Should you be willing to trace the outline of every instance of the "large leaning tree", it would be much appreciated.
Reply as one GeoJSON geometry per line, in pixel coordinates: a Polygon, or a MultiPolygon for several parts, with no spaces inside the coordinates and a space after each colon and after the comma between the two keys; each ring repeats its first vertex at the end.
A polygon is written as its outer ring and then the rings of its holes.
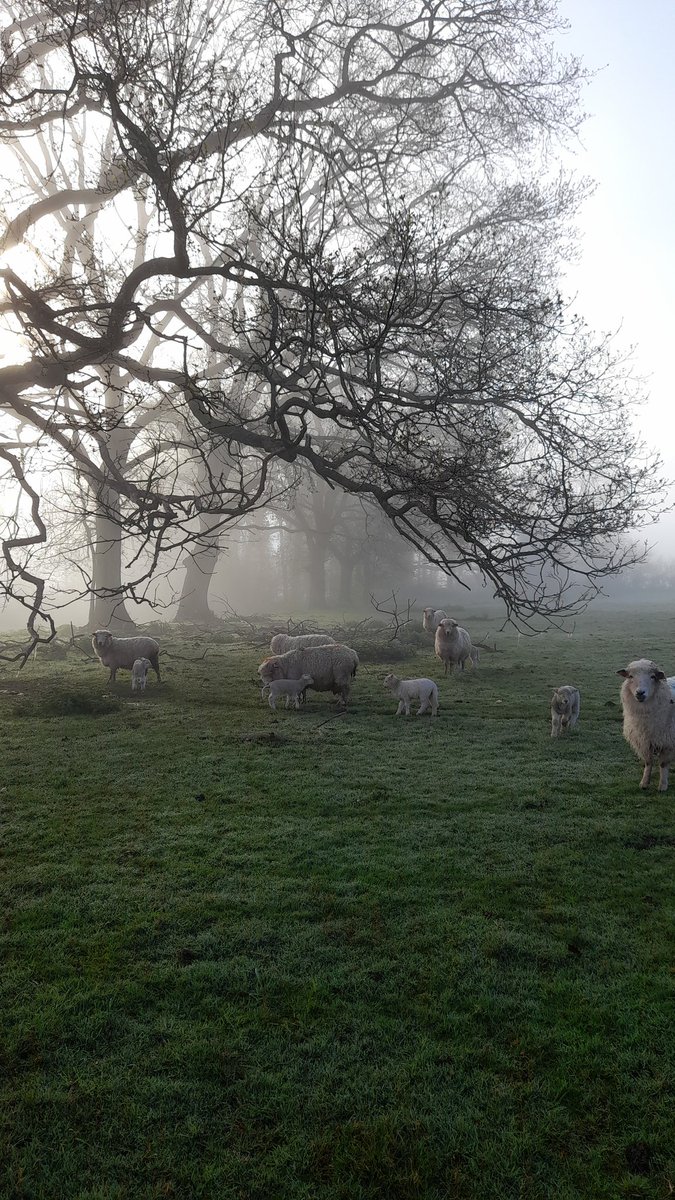
{"type": "Polygon", "coordinates": [[[41,448],[94,497],[125,555],[123,576],[97,585],[102,593],[140,598],[164,556],[208,549],[228,523],[271,499],[279,460],[376,505],[404,537],[450,575],[470,569],[489,583],[512,617],[527,625],[578,609],[612,575],[643,554],[629,533],[658,509],[661,483],[630,430],[631,380],[606,341],[594,339],[560,296],[558,270],[573,245],[572,221],[581,190],[556,168],[555,150],[577,131],[582,70],[553,49],[558,20],[554,0],[320,0],[311,3],[235,0],[20,0],[5,8],[0,79],[0,163],[4,217],[0,306],[5,330],[0,387],[0,455],[22,498],[5,522],[3,588],[26,606],[32,640],[49,637],[53,627],[40,570],[40,548],[51,536],[41,509],[41,478],[26,468],[41,448]]]}

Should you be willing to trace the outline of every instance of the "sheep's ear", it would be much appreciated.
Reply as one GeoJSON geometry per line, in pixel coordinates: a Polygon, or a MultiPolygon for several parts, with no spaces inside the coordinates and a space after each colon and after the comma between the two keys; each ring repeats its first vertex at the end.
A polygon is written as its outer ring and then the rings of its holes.
{"type": "Polygon", "coordinates": [[[625,669],[621,669],[616,672],[616,673],[621,676],[625,678],[628,678],[629,674],[627,670],[625,669]]]}
{"type": "Polygon", "coordinates": [[[657,669],[654,673],[655,680],[660,681],[666,679],[665,673],[657,669]]]}

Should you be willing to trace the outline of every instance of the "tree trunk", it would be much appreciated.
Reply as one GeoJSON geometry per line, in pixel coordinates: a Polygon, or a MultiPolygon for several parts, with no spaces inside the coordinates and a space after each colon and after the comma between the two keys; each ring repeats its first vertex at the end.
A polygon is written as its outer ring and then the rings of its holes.
{"type": "Polygon", "coordinates": [[[308,556],[309,590],[308,601],[310,609],[325,610],[327,606],[326,599],[326,573],[327,551],[326,541],[323,537],[312,535],[306,535],[308,556]]]}
{"type": "Polygon", "coordinates": [[[355,564],[353,557],[346,557],[344,556],[339,559],[339,601],[342,606],[350,606],[352,601],[353,579],[355,564]]]}
{"type": "Polygon", "coordinates": [[[183,563],[186,569],[182,590],[175,618],[177,622],[192,622],[204,625],[213,625],[219,620],[209,607],[208,593],[218,560],[220,549],[217,539],[213,545],[204,546],[187,553],[183,563]]]}
{"type": "Polygon", "coordinates": [[[111,517],[118,511],[116,497],[108,493],[95,516],[95,540],[92,550],[92,591],[90,607],[90,622],[93,629],[107,629],[121,633],[133,633],[134,623],[127,610],[121,593],[122,583],[122,544],[120,527],[111,517]]]}

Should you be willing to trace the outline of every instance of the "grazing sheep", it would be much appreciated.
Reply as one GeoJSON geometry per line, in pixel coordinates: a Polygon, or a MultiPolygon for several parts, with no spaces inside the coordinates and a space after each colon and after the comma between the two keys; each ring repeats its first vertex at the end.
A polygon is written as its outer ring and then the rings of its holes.
{"type": "Polygon", "coordinates": [[[472,645],[469,633],[455,621],[445,617],[440,623],[435,634],[435,654],[444,664],[444,672],[447,676],[448,663],[454,667],[457,663],[462,671],[464,669],[464,664],[471,656],[472,645]]]}
{"type": "Polygon", "coordinates": [[[326,634],[310,634],[293,636],[283,633],[278,633],[271,638],[270,649],[273,655],[280,655],[292,650],[313,646],[317,646],[335,643],[334,639],[326,634]]]}
{"type": "Polygon", "coordinates": [[[276,699],[281,695],[286,695],[286,708],[288,708],[290,699],[294,697],[295,708],[299,709],[301,695],[304,700],[304,693],[306,688],[313,685],[314,681],[311,675],[304,674],[298,679],[277,679],[272,681],[267,685],[269,689],[269,705],[272,709],[276,709],[276,699]]]}
{"type": "Polygon", "coordinates": [[[135,660],[132,668],[131,691],[139,689],[144,692],[146,685],[148,672],[151,665],[149,658],[142,657],[135,660]]]}
{"type": "Polygon", "coordinates": [[[644,790],[649,786],[654,760],[658,761],[660,772],[658,790],[664,792],[668,790],[669,766],[675,755],[675,678],[667,678],[652,660],[640,659],[629,663],[627,668],[616,672],[625,679],[620,691],[624,717],[623,732],[625,738],[644,764],[640,787],[644,790]]]}
{"type": "Polygon", "coordinates": [[[432,717],[437,716],[438,706],[438,689],[435,682],[427,678],[403,680],[391,672],[384,678],[384,686],[390,689],[399,700],[399,704],[396,713],[398,717],[404,710],[406,716],[410,715],[410,704],[412,700],[419,698],[421,704],[416,715],[421,715],[428,711],[430,704],[432,717]]]}
{"type": "Polygon", "coordinates": [[[580,709],[580,692],[574,686],[564,685],[554,691],[551,700],[551,737],[558,737],[567,729],[572,729],[578,720],[580,709]]]}
{"type": "Polygon", "coordinates": [[[116,637],[109,630],[98,630],[91,636],[92,648],[103,665],[110,668],[109,682],[115,682],[117,669],[133,669],[134,662],[141,657],[147,658],[156,673],[158,681],[160,681],[159,658],[159,643],[150,636],[138,636],[127,638],[116,637]]]}
{"type": "Polygon", "coordinates": [[[292,650],[282,655],[267,658],[258,669],[258,673],[263,683],[271,682],[276,679],[298,679],[307,674],[311,675],[314,681],[312,687],[318,691],[331,691],[340,695],[342,704],[346,706],[349,695],[351,678],[355,675],[359,662],[358,656],[355,651],[344,645],[334,644],[292,650]]]}
{"type": "Polygon", "coordinates": [[[479,647],[472,645],[470,653],[470,658],[472,663],[473,669],[477,669],[480,661],[480,651],[479,647]]]}
{"type": "Polygon", "coordinates": [[[435,632],[442,620],[447,618],[447,614],[442,610],[435,610],[431,607],[428,607],[423,610],[423,629],[428,632],[435,632]]]}

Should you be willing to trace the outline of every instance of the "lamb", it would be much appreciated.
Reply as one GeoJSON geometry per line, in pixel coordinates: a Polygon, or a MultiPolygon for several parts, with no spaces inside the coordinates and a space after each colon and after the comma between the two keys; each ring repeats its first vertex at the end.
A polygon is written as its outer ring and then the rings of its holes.
{"type": "Polygon", "coordinates": [[[286,695],[286,708],[290,707],[289,702],[293,696],[296,710],[300,708],[300,698],[306,688],[313,685],[314,681],[311,675],[304,674],[298,679],[275,679],[269,683],[269,705],[272,709],[276,709],[276,699],[281,695],[286,695]]]}
{"type": "Polygon", "coordinates": [[[459,664],[461,670],[464,670],[464,664],[471,656],[472,645],[469,633],[453,619],[445,618],[440,622],[435,634],[435,654],[444,664],[444,672],[447,676],[448,664],[454,665],[459,664]]]}
{"type": "Polygon", "coordinates": [[[331,691],[340,695],[342,704],[346,706],[348,701],[351,679],[356,673],[359,662],[357,653],[347,646],[338,644],[293,649],[285,654],[267,658],[257,669],[263,684],[279,679],[291,679],[299,680],[303,675],[310,674],[313,680],[312,687],[318,691],[331,691]]]}
{"type": "Polygon", "coordinates": [[[283,633],[278,633],[271,638],[270,649],[273,655],[280,655],[292,650],[313,646],[335,644],[334,639],[326,634],[309,634],[293,636],[283,633]]]}
{"type": "Polygon", "coordinates": [[[442,610],[435,610],[431,607],[426,607],[423,611],[423,629],[428,632],[435,632],[441,621],[447,618],[447,614],[442,610]]]}
{"type": "Polygon", "coordinates": [[[416,715],[421,715],[427,712],[431,703],[431,716],[436,717],[438,709],[438,689],[435,682],[427,678],[403,680],[391,672],[384,678],[384,686],[389,688],[400,701],[396,713],[398,717],[404,710],[406,716],[410,715],[410,701],[419,698],[421,704],[416,715]]]}
{"type": "Polygon", "coordinates": [[[620,691],[624,717],[623,732],[625,738],[644,764],[640,787],[644,790],[649,786],[654,760],[658,761],[660,770],[658,790],[664,793],[668,788],[670,763],[675,757],[675,677],[667,678],[654,661],[643,658],[629,663],[627,668],[616,672],[625,679],[620,691]]]}
{"type": "Polygon", "coordinates": [[[551,700],[551,737],[559,737],[567,729],[572,729],[578,720],[580,709],[580,691],[571,685],[563,685],[554,691],[551,700]]]}
{"type": "Polygon", "coordinates": [[[131,690],[135,691],[139,689],[144,692],[146,685],[148,672],[151,665],[150,661],[147,657],[136,658],[133,664],[132,671],[131,690]]]}
{"type": "Polygon", "coordinates": [[[109,682],[115,682],[117,669],[133,670],[134,662],[139,658],[147,658],[156,673],[158,681],[160,681],[159,658],[159,643],[150,636],[138,636],[127,638],[116,637],[109,630],[97,630],[92,636],[91,642],[94,652],[103,665],[110,668],[109,682]]]}

